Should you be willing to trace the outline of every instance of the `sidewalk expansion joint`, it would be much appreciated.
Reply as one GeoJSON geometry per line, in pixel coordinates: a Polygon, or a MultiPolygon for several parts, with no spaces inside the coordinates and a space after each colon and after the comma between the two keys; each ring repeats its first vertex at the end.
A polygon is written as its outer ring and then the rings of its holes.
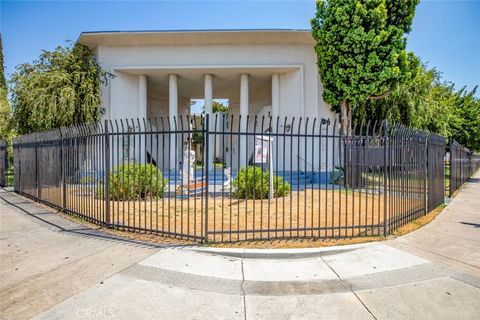
{"type": "Polygon", "coordinates": [[[247,318],[246,305],[246,293],[244,287],[245,282],[244,267],[244,262],[242,257],[241,261],[241,265],[242,279],[240,287],[242,293],[244,310],[244,320],[248,319],[247,318]]]}
{"type": "Polygon", "coordinates": [[[349,287],[350,291],[357,299],[363,306],[372,317],[376,320],[378,319],[360,298],[353,289],[351,284],[345,282],[340,276],[330,265],[323,257],[319,257],[337,277],[339,281],[340,281],[349,287]]]}

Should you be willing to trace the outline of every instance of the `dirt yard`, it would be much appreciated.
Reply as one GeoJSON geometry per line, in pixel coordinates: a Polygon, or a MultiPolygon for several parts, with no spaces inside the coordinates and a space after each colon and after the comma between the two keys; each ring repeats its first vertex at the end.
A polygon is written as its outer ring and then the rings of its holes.
{"type": "MultiPolygon", "coordinates": [[[[111,221],[121,229],[155,232],[188,237],[203,237],[205,233],[203,221],[208,218],[209,241],[238,241],[256,239],[318,237],[341,237],[378,235],[382,233],[384,210],[384,193],[368,193],[355,191],[315,189],[308,189],[304,191],[294,192],[283,198],[256,200],[247,200],[228,197],[208,197],[207,204],[205,197],[193,197],[182,199],[171,197],[130,201],[110,201],[111,221]],[[204,213],[208,206],[208,217],[204,213]]],[[[81,189],[69,189],[67,205],[72,211],[87,212],[90,218],[101,220],[105,217],[105,202],[93,197],[87,188],[81,189]]]]}
{"type": "MultiPolygon", "coordinates": [[[[215,242],[253,240],[263,240],[279,238],[324,238],[383,235],[384,209],[384,193],[346,190],[324,188],[293,192],[282,198],[255,200],[247,200],[230,197],[226,194],[222,197],[208,197],[207,204],[205,197],[191,197],[182,199],[171,197],[145,199],[134,201],[110,201],[111,223],[121,230],[163,234],[191,240],[200,240],[205,234],[204,220],[208,218],[208,240],[215,242]],[[204,214],[208,206],[208,217],[204,214]]],[[[78,212],[91,221],[106,221],[106,202],[97,197],[96,187],[89,185],[69,185],[66,190],[66,207],[72,212],[78,212]]],[[[403,198],[398,194],[389,198],[388,213],[400,218],[401,224],[411,221],[407,213],[422,207],[424,198],[407,193],[403,198]]],[[[56,187],[42,188],[42,198],[61,207],[61,189],[56,187]]]]}

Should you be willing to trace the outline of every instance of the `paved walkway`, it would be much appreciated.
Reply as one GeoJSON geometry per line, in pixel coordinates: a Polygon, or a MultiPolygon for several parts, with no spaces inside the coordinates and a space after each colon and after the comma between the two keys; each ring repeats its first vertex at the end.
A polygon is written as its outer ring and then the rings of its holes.
{"type": "Polygon", "coordinates": [[[316,249],[288,250],[262,250],[222,249],[195,247],[173,247],[163,248],[121,240],[82,227],[61,218],[51,212],[13,194],[2,192],[0,196],[1,226],[0,318],[17,319],[33,317],[40,319],[293,319],[479,319],[480,310],[480,171],[442,213],[430,224],[406,236],[378,243],[316,249]]]}

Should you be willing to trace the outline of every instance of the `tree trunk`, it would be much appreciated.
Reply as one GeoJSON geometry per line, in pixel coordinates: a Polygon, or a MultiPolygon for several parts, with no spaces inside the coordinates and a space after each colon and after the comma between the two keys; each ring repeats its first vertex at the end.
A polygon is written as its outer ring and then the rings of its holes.
{"type": "Polygon", "coordinates": [[[352,142],[348,136],[352,134],[351,129],[351,109],[350,105],[348,101],[344,101],[341,105],[341,133],[343,136],[342,142],[344,142],[343,147],[340,151],[340,162],[344,170],[344,180],[346,185],[355,188],[363,187],[361,176],[362,178],[361,166],[358,166],[360,154],[360,149],[355,148],[352,142]]]}
{"type": "Polygon", "coordinates": [[[347,135],[350,127],[351,109],[349,104],[348,101],[343,101],[341,104],[341,132],[343,135],[347,135]]]}

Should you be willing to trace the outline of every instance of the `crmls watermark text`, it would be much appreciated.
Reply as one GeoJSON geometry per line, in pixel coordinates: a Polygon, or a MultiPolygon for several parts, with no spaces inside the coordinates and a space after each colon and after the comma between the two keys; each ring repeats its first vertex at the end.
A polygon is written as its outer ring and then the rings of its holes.
{"type": "Polygon", "coordinates": [[[114,314],[113,309],[97,309],[84,308],[80,309],[77,309],[75,313],[76,318],[81,319],[112,319],[114,318],[114,314]]]}

